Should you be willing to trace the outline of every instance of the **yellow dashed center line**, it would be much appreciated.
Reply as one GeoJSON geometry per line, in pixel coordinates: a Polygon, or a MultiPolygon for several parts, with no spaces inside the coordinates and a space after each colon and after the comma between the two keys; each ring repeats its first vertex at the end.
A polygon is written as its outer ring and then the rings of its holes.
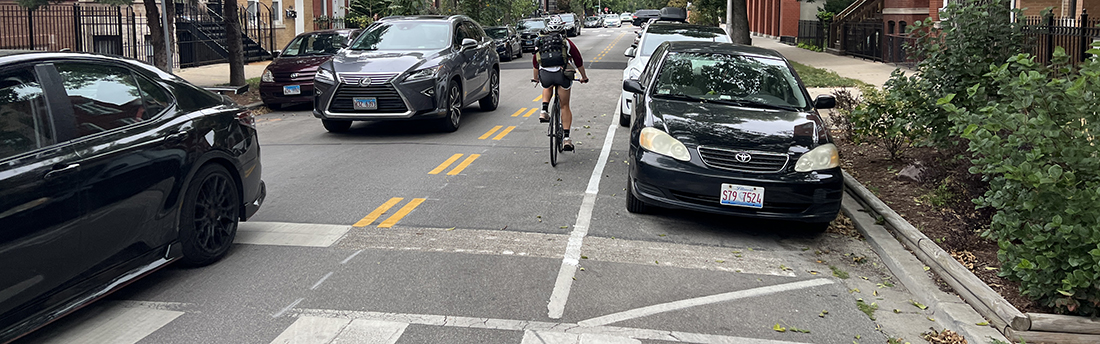
{"type": "Polygon", "coordinates": [[[472,154],[463,161],[463,162],[447,173],[447,175],[453,176],[458,174],[468,166],[481,155],[479,154],[472,154]]]}
{"type": "Polygon", "coordinates": [[[493,140],[500,140],[503,138],[512,131],[515,127],[516,126],[510,126],[498,134],[495,138],[494,136],[493,140]]]}
{"type": "Polygon", "coordinates": [[[388,228],[394,225],[405,216],[426,200],[425,198],[415,198],[412,200],[391,216],[381,223],[378,227],[383,228],[388,228]]]}
{"type": "MultiPolygon", "coordinates": [[[[537,108],[531,108],[523,117],[528,118],[526,117],[530,117],[533,114],[539,109],[537,108]]],[[[541,99],[541,96],[540,97],[541,99]]]]}
{"type": "Polygon", "coordinates": [[[518,110],[513,114],[512,113],[511,117],[517,117],[522,113],[528,109],[526,108],[522,108],[518,110]]]}
{"type": "Polygon", "coordinates": [[[458,159],[464,155],[462,154],[454,154],[444,162],[428,173],[432,175],[438,174],[448,167],[458,159]]]}
{"type": "Polygon", "coordinates": [[[368,226],[372,223],[383,214],[399,202],[404,199],[400,197],[393,197],[382,205],[375,209],[365,217],[359,221],[354,224],[353,223],[353,227],[364,227],[368,226]]]}
{"type": "Polygon", "coordinates": [[[537,98],[533,99],[533,102],[537,102],[541,101],[543,97],[542,97],[541,93],[537,98]]]}
{"type": "Polygon", "coordinates": [[[489,138],[493,133],[494,133],[498,130],[502,128],[503,127],[499,125],[494,127],[484,134],[477,139],[482,140],[489,138]]]}

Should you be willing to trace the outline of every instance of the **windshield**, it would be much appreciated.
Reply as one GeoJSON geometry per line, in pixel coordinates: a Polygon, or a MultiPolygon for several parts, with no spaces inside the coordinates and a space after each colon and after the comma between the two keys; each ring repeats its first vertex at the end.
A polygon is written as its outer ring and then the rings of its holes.
{"type": "Polygon", "coordinates": [[[600,19],[600,17],[589,17],[585,19],[587,20],[585,21],[591,22],[596,21],[600,19]]]}
{"type": "Polygon", "coordinates": [[[698,29],[678,29],[676,30],[651,30],[643,35],[642,40],[639,44],[639,49],[640,53],[636,56],[646,57],[651,55],[662,42],[669,41],[701,41],[731,43],[729,37],[724,34],[718,33],[696,31],[698,29]]]}
{"type": "Polygon", "coordinates": [[[742,104],[751,107],[770,107],[803,109],[808,105],[800,86],[785,63],[781,60],[734,55],[705,53],[670,53],[661,67],[654,88],[654,97],[671,96],[679,98],[694,98],[706,101],[726,102],[742,104]]]}
{"type": "Polygon", "coordinates": [[[318,55],[334,55],[338,50],[347,46],[348,40],[347,36],[334,33],[326,33],[324,34],[311,34],[296,37],[291,41],[280,55],[280,57],[288,57],[318,55]]]}
{"type": "Polygon", "coordinates": [[[503,39],[508,37],[508,28],[489,28],[484,30],[489,37],[496,39],[503,39]]]}
{"type": "Polygon", "coordinates": [[[386,22],[378,23],[366,29],[352,45],[350,49],[355,50],[430,50],[446,48],[450,43],[450,24],[442,22],[407,21],[400,22],[386,22]]]}
{"type": "Polygon", "coordinates": [[[560,14],[559,16],[562,21],[565,22],[570,22],[575,20],[574,15],[572,14],[560,14]]]}
{"type": "Polygon", "coordinates": [[[516,27],[520,30],[537,29],[542,29],[546,27],[544,20],[526,20],[518,23],[516,27]]]}

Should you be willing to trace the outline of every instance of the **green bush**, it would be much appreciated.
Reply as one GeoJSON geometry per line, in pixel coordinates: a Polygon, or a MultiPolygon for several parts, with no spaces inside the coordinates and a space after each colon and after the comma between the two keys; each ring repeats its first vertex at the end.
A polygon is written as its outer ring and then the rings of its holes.
{"type": "Polygon", "coordinates": [[[825,50],[821,47],[813,44],[800,42],[796,46],[800,48],[818,52],[822,52],[825,50]]]}
{"type": "Polygon", "coordinates": [[[913,87],[906,84],[910,79],[903,76],[901,71],[895,70],[886,85],[887,92],[871,87],[861,88],[864,101],[852,111],[849,117],[852,131],[850,137],[857,144],[866,141],[871,141],[880,145],[887,150],[892,159],[898,159],[915,139],[919,138],[921,131],[914,127],[914,114],[913,109],[922,105],[914,102],[914,98],[908,96],[907,89],[913,87]]]}
{"type": "MultiPolygon", "coordinates": [[[[1020,282],[1022,293],[1062,312],[1100,317],[1100,155],[1096,134],[1100,132],[1100,113],[1096,109],[1100,96],[1100,60],[1093,57],[1076,69],[1067,64],[1068,58],[1062,49],[1057,48],[1052,66],[1042,66],[1027,55],[1013,56],[1000,66],[992,66],[986,76],[989,80],[969,88],[966,95],[970,102],[985,98],[982,106],[971,109],[958,105],[958,96],[948,96],[939,101],[964,128],[961,135],[969,141],[969,150],[974,158],[971,173],[981,174],[989,183],[989,190],[975,202],[980,206],[996,208],[991,228],[982,235],[995,239],[999,245],[998,258],[1003,263],[1001,275],[1020,282]]],[[[1099,43],[1089,53],[1100,54],[1099,43]]]]}

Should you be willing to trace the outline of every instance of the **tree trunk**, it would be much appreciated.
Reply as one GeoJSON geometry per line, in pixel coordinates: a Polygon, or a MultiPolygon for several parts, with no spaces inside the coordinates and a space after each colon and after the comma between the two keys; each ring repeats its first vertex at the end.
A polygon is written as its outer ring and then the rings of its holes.
{"type": "Polygon", "coordinates": [[[229,55],[228,59],[230,70],[230,85],[237,86],[242,86],[246,84],[244,72],[244,61],[242,37],[241,25],[239,19],[239,12],[236,0],[223,0],[223,15],[227,48],[229,55]]]}
{"type": "Polygon", "coordinates": [[[156,1],[144,1],[143,4],[146,12],[147,24],[150,30],[151,42],[154,52],[153,65],[165,71],[170,71],[167,65],[167,61],[166,48],[160,12],[156,1]]]}
{"type": "Polygon", "coordinates": [[[747,0],[733,0],[733,27],[732,37],[733,43],[748,45],[751,45],[747,8],[747,0]]]}

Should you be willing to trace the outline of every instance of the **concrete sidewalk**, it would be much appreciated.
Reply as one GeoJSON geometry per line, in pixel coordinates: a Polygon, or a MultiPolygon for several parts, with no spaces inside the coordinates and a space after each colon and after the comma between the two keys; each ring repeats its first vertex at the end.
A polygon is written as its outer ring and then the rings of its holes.
{"type": "MultiPolygon", "coordinates": [[[[229,63],[219,63],[210,65],[187,68],[183,68],[175,72],[174,74],[200,87],[205,87],[223,85],[229,83],[229,63]]],[[[245,78],[248,79],[260,77],[267,66],[272,61],[260,61],[245,64],[245,78]]]]}
{"type": "Polygon", "coordinates": [[[911,70],[903,66],[896,66],[887,63],[875,62],[848,56],[840,56],[822,52],[816,52],[781,43],[774,39],[762,37],[752,37],[752,45],[775,50],[779,52],[789,60],[813,67],[825,69],[838,73],[840,76],[859,80],[877,86],[882,87],[894,70],[900,68],[908,74],[911,70]]]}

